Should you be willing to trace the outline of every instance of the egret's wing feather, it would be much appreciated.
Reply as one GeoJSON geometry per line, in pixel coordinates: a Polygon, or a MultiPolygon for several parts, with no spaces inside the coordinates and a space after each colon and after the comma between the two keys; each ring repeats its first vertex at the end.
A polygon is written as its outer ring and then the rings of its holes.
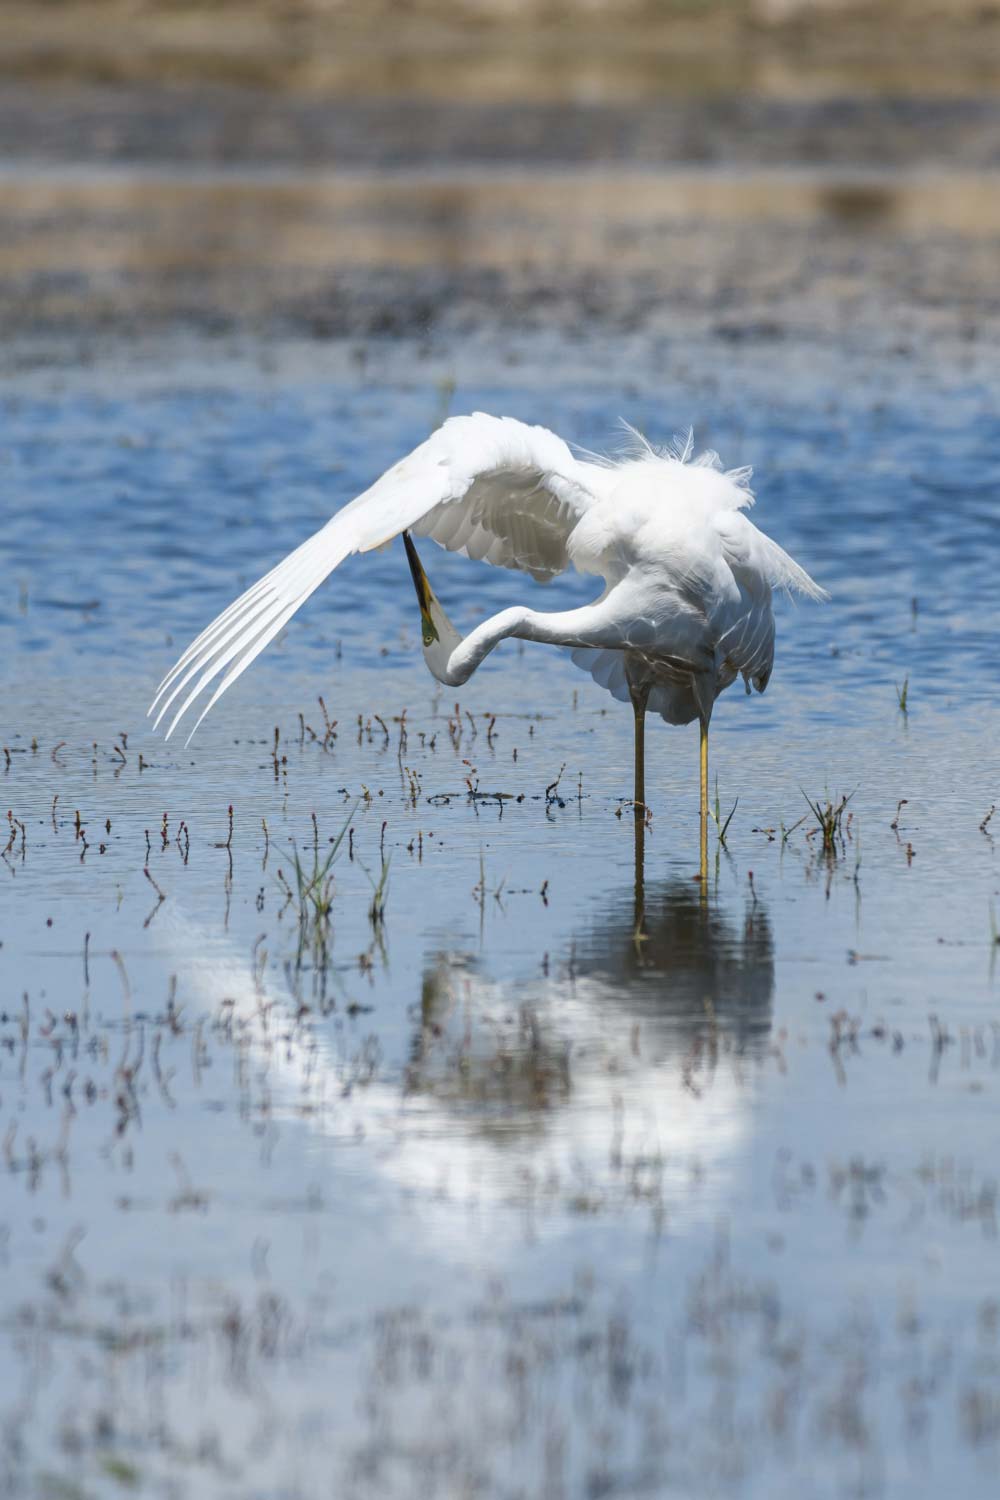
{"type": "Polygon", "coordinates": [[[569,652],[575,666],[590,674],[597,685],[609,691],[616,700],[623,703],[631,701],[624,650],[615,648],[576,647],[569,652]]]}
{"type": "Polygon", "coordinates": [[[764,691],[770,678],[774,663],[775,622],[769,598],[755,601],[717,638],[716,650],[719,691],[734,680],[738,673],[749,686],[751,680],[759,693],[764,691]]]}
{"type": "Polygon", "coordinates": [[[781,547],[757,528],[743,512],[735,510],[718,510],[711,518],[721,540],[724,557],[739,581],[744,582],[754,591],[764,585],[802,594],[817,600],[826,600],[830,596],[781,547]]]}
{"type": "Polygon", "coordinates": [[[780,588],[821,600],[828,597],[825,591],[777,544],[763,533],[740,511],[718,511],[712,518],[721,542],[723,556],[739,586],[743,606],[735,619],[727,622],[716,643],[716,658],[733,677],[738,673],[761,692],[765,689],[773,668],[775,627],[771,603],[771,590],[780,588]]]}
{"type": "MultiPolygon", "coordinates": [[[[665,512],[666,525],[655,540],[659,565],[683,605],[667,635],[672,645],[650,652],[647,667],[652,679],[647,708],[672,723],[684,723],[699,714],[708,717],[715,697],[741,675],[762,693],[770,677],[774,658],[775,625],[771,602],[773,589],[781,587],[822,599],[827,595],[792,558],[751,523],[741,509],[746,502],[745,492],[732,483],[732,474],[718,476],[728,484],[707,495],[695,489],[690,513],[679,529],[671,512],[665,512]],[[699,643],[708,653],[710,671],[695,648],[699,643]]],[[[629,700],[627,652],[617,649],[576,648],[571,653],[573,662],[621,701],[629,700]]],[[[676,506],[678,478],[676,463],[670,472],[676,506]]]]}
{"type": "Polygon", "coordinates": [[[409,528],[451,549],[547,579],[568,566],[566,539],[603,484],[603,475],[592,465],[575,458],[566,444],[547,429],[480,414],[452,418],[235,601],[197,637],[162,681],[150,709],[158,724],[180,697],[167,737],[201,693],[223,674],[195,725],[279,632],[294,613],[348,554],[375,549],[409,528]]]}
{"type": "Polygon", "coordinates": [[[499,470],[475,477],[459,507],[448,500],[434,507],[413,528],[416,535],[427,536],[452,551],[497,565],[527,571],[539,581],[548,581],[568,566],[566,542],[592,493],[581,494],[578,480],[531,468],[527,472],[499,470]]]}

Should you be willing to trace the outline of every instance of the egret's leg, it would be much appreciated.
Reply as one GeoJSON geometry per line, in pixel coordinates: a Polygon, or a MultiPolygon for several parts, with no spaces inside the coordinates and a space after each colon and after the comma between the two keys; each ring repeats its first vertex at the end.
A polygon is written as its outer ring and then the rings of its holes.
{"type": "Polygon", "coordinates": [[[699,819],[700,839],[700,870],[702,881],[706,882],[708,873],[707,858],[708,791],[708,724],[702,719],[700,725],[700,815],[699,819]]]}
{"type": "Polygon", "coordinates": [[[634,917],[633,938],[637,948],[645,939],[644,882],[644,850],[645,822],[643,818],[637,817],[634,822],[634,917]]]}
{"type": "Polygon", "coordinates": [[[644,764],[644,725],[649,688],[633,688],[630,692],[634,715],[634,790],[633,807],[636,820],[645,819],[646,814],[644,764]]]}
{"type": "Polygon", "coordinates": [[[644,941],[644,844],[647,810],[645,801],[644,742],[645,716],[650,687],[638,687],[630,685],[630,694],[634,716],[634,794],[633,801],[634,823],[634,941],[638,945],[644,941]]]}

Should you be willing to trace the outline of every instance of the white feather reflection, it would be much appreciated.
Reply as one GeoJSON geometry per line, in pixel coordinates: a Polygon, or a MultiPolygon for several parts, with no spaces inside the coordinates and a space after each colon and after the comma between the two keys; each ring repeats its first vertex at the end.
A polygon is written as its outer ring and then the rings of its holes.
{"type": "MultiPolygon", "coordinates": [[[[173,919],[173,938],[190,958],[185,981],[207,1012],[228,1008],[242,1037],[247,1109],[276,1123],[304,1123],[319,1150],[348,1141],[362,1150],[375,1189],[404,1191],[429,1241],[451,1240],[461,1219],[494,1237],[522,1233],[526,1217],[533,1232],[559,1231],[569,1217],[640,1207],[674,1227],[719,1211],[732,1187],[751,1127],[753,1069],[768,1045],[774,977],[772,933],[764,905],[754,901],[739,917],[701,898],[696,884],[679,880],[648,887],[637,941],[636,891],[628,887],[569,943],[560,962],[519,979],[500,981],[473,955],[449,950],[428,955],[417,995],[398,994],[399,1015],[409,1004],[413,1020],[406,1052],[394,1061],[372,1054],[332,1017],[300,1019],[222,939],[173,919]]],[[[355,1176],[362,1166],[355,1151],[344,1167],[355,1176]]]]}
{"type": "Polygon", "coordinates": [[[632,1200],[685,1214],[718,1200],[749,1124],[748,1064],[767,1044],[773,987],[773,948],[767,915],[758,903],[741,926],[703,902],[689,881],[658,885],[646,893],[644,938],[638,943],[631,890],[575,941],[557,970],[511,984],[496,983],[469,956],[442,952],[427,966],[422,983],[421,1018],[405,1080],[405,1134],[385,1169],[401,1184],[483,1207],[506,1201],[588,1212],[632,1200]]]}

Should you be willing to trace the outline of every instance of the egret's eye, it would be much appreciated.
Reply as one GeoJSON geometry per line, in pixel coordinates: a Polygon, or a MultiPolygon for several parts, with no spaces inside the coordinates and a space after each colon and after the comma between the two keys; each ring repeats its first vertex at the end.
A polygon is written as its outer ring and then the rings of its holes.
{"type": "Polygon", "coordinates": [[[421,612],[422,628],[422,636],[423,644],[426,648],[439,640],[439,635],[429,614],[423,611],[421,612]]]}

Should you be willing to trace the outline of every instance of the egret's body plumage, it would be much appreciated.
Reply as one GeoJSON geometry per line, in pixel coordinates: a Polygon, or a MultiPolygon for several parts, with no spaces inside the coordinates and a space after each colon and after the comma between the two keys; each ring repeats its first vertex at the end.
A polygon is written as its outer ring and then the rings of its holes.
{"type": "Polygon", "coordinates": [[[774,651],[773,589],[781,587],[822,598],[824,593],[786,553],[752,524],[744,512],[753,502],[748,469],[723,471],[716,453],[693,456],[691,439],[659,452],[633,433],[634,446],[619,462],[575,455],[561,438],[543,428],[479,413],[452,418],[267,574],[202,632],[163,680],[152,706],[158,724],[173,709],[168,736],[200,694],[211,692],[194,727],[345,557],[377,548],[404,534],[421,607],[425,659],[434,676],[450,686],[462,685],[499,641],[511,637],[569,647],[575,662],[618,699],[634,703],[638,731],[647,708],[674,725],[700,720],[705,735],[716,697],[739,676],[762,693],[770,676],[774,651]],[[474,559],[522,571],[545,583],[570,567],[604,581],[601,596],[584,607],[548,613],[518,606],[499,612],[461,639],[429,587],[408,532],[474,559]]]}

